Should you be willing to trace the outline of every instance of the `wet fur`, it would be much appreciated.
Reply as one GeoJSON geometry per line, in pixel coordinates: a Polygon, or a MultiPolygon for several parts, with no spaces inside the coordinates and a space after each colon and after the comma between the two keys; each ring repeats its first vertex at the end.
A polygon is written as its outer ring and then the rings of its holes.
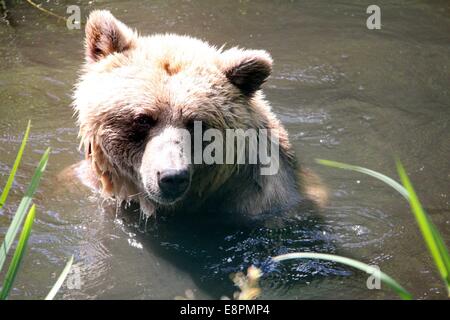
{"type": "Polygon", "coordinates": [[[327,197],[318,177],[299,168],[286,131],[273,113],[260,88],[270,74],[272,63],[270,55],[263,50],[219,49],[192,37],[169,34],[143,37],[117,20],[108,11],[94,11],[89,17],[86,27],[86,61],[75,90],[73,105],[77,115],[81,142],[85,155],[83,174],[77,174],[91,186],[99,188],[105,197],[113,197],[120,202],[134,200],[139,202],[142,211],[148,215],[175,212],[213,211],[223,213],[233,213],[248,217],[256,217],[265,213],[283,210],[311,200],[322,205],[327,197]],[[270,135],[278,137],[280,148],[280,171],[274,176],[260,176],[258,165],[195,165],[190,188],[182,200],[168,206],[159,204],[149,199],[143,190],[143,183],[138,169],[141,163],[146,143],[168,126],[185,127],[197,120],[222,131],[226,129],[269,128],[270,135]],[[151,117],[155,123],[151,130],[138,124],[143,114],[151,117]],[[140,140],[135,137],[146,134],[146,139],[140,140]]]}

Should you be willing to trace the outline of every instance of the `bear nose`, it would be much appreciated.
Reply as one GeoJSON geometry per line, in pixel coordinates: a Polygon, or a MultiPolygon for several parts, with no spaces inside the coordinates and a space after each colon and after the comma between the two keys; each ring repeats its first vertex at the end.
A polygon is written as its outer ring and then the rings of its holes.
{"type": "Polygon", "coordinates": [[[163,194],[167,195],[171,197],[175,197],[181,195],[187,188],[189,184],[190,180],[190,175],[189,170],[185,169],[167,169],[159,172],[158,181],[159,186],[163,194]]]}

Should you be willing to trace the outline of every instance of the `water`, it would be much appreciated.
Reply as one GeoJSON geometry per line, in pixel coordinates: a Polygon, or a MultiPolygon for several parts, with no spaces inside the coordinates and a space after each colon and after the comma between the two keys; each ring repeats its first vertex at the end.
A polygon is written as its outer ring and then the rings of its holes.
{"type": "Polygon", "coordinates": [[[401,158],[427,210],[449,245],[450,111],[450,6],[448,1],[406,1],[377,1],[382,11],[382,30],[369,31],[365,26],[367,1],[223,1],[114,1],[90,2],[60,1],[56,4],[43,3],[45,7],[63,15],[68,4],[79,3],[83,15],[95,8],[109,8],[118,17],[143,33],[162,32],[186,33],[215,43],[267,49],[275,60],[273,75],[265,86],[265,92],[275,111],[286,126],[299,158],[321,176],[331,191],[331,205],[319,215],[299,213],[284,228],[231,228],[223,226],[200,226],[181,223],[148,223],[146,233],[137,216],[103,209],[105,205],[88,191],[54,181],[55,174],[81,158],[70,102],[71,91],[83,56],[82,30],[67,30],[64,24],[39,12],[25,2],[10,6],[10,26],[0,24],[0,181],[4,183],[19,146],[28,118],[33,124],[30,140],[8,204],[0,213],[0,240],[4,234],[41,154],[49,145],[52,149],[50,163],[36,197],[38,211],[26,257],[12,293],[12,299],[39,299],[45,296],[70,255],[74,254],[82,282],[81,289],[62,289],[58,297],[69,299],[88,298],[171,299],[191,289],[197,298],[217,298],[223,295],[231,296],[234,289],[228,275],[254,264],[266,271],[261,283],[264,298],[286,299],[341,298],[396,298],[389,290],[366,290],[366,274],[330,263],[309,261],[272,265],[268,256],[300,250],[341,254],[377,265],[401,283],[419,299],[445,298],[445,292],[405,201],[389,188],[369,177],[322,167],[314,163],[315,158],[331,159],[365,166],[395,177],[394,154],[401,158]]]}

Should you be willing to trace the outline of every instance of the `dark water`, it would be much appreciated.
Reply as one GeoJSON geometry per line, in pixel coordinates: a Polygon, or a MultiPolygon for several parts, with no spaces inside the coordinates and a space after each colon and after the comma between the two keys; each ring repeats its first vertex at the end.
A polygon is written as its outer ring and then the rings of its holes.
{"type": "Polygon", "coordinates": [[[301,162],[318,172],[331,190],[331,203],[320,215],[299,212],[282,228],[211,226],[201,227],[191,223],[149,224],[145,234],[136,215],[104,210],[105,204],[89,191],[68,189],[55,183],[54,176],[61,170],[81,158],[70,102],[71,91],[83,58],[82,30],[67,30],[63,23],[34,9],[24,1],[10,6],[10,25],[0,23],[0,186],[6,181],[28,119],[33,123],[31,137],[8,205],[0,211],[0,240],[4,234],[41,154],[50,145],[52,152],[48,170],[36,197],[38,211],[22,273],[18,276],[12,298],[39,299],[45,296],[70,255],[74,254],[82,282],[81,289],[63,288],[58,297],[69,299],[90,298],[171,299],[191,288],[198,298],[217,298],[234,290],[228,274],[256,265],[266,272],[261,282],[264,298],[286,299],[339,298],[396,298],[388,289],[370,290],[366,288],[367,275],[338,265],[319,261],[301,261],[275,266],[268,258],[273,255],[297,251],[336,253],[377,265],[401,283],[418,298],[445,298],[445,292],[406,203],[398,194],[371,178],[352,173],[321,167],[314,163],[315,158],[331,159],[365,166],[395,177],[394,155],[401,158],[426,208],[449,245],[450,241],[450,163],[450,4],[446,1],[376,1],[382,11],[382,30],[368,30],[365,25],[369,1],[90,1],[60,1],[43,4],[63,16],[67,5],[79,4],[83,17],[92,9],[105,8],[142,33],[173,32],[193,35],[213,43],[265,49],[271,52],[275,62],[273,75],[265,86],[265,92],[275,111],[286,126],[301,162]]]}

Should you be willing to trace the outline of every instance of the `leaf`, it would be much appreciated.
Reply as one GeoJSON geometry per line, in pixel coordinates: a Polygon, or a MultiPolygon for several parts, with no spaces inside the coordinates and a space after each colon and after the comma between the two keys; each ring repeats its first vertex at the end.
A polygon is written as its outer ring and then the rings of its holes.
{"type": "Polygon", "coordinates": [[[286,260],[297,259],[318,259],[331,261],[347,265],[352,267],[363,271],[370,274],[375,274],[379,275],[380,280],[382,281],[397,293],[402,299],[407,300],[411,300],[413,296],[392,278],[378,269],[356,260],[336,255],[316,253],[289,253],[272,258],[274,261],[279,262],[286,260]]]}
{"type": "Polygon", "coordinates": [[[398,159],[396,162],[398,172],[402,182],[409,195],[408,200],[423,237],[440,274],[446,285],[449,297],[450,295],[450,275],[449,262],[450,260],[448,252],[439,233],[430,220],[422,206],[403,166],[398,159]]]}
{"type": "Polygon", "coordinates": [[[27,217],[25,221],[24,226],[19,239],[18,244],[12,259],[8,270],[5,279],[2,290],[0,294],[0,300],[5,300],[8,296],[11,289],[21,263],[26,247],[33,223],[35,215],[35,206],[34,203],[29,211],[27,217]]]}
{"type": "Polygon", "coordinates": [[[347,164],[328,160],[320,159],[316,159],[317,163],[330,167],[354,171],[366,174],[384,182],[399,192],[404,198],[408,199],[408,193],[404,187],[396,181],[389,177],[378,172],[362,167],[347,164]]]}
{"type": "Polygon", "coordinates": [[[59,290],[64,282],[66,278],[69,273],[73,263],[74,258],[73,255],[72,255],[68,262],[52,288],[48,294],[45,298],[45,300],[53,300],[59,290]]]}
{"type": "Polygon", "coordinates": [[[446,284],[448,295],[450,298],[450,256],[443,240],[439,232],[423,208],[403,167],[399,160],[396,161],[397,166],[397,170],[400,176],[403,186],[398,183],[394,180],[382,174],[372,170],[361,167],[346,164],[328,160],[316,159],[317,163],[332,167],[360,172],[374,177],[384,182],[392,187],[396,190],[409,202],[412,211],[415,217],[427,246],[431,254],[441,276],[446,284]]]}
{"type": "Polygon", "coordinates": [[[0,196],[0,209],[4,206],[13,182],[21,160],[28,138],[31,126],[31,121],[28,121],[28,123],[23,139],[12,168],[6,184],[0,196]]]}
{"type": "Polygon", "coordinates": [[[0,247],[0,271],[1,271],[7,255],[9,250],[26,215],[26,213],[31,204],[32,198],[39,184],[43,171],[44,171],[48,161],[50,151],[49,147],[42,156],[38,166],[35,171],[33,177],[24,197],[22,199],[11,223],[10,227],[9,227],[5,236],[4,241],[0,247]]]}

